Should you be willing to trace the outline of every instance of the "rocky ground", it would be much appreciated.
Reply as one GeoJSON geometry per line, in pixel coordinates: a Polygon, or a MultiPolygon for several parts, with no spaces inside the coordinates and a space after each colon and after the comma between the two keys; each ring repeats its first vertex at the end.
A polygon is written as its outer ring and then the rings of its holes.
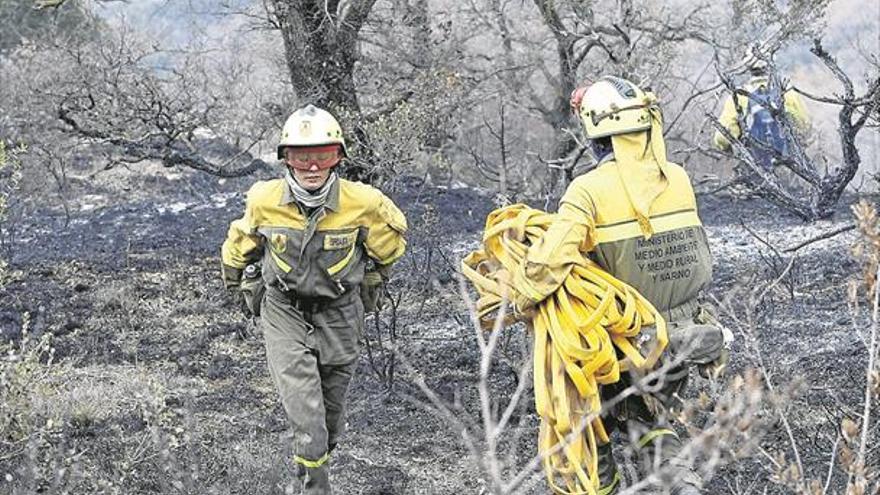
{"type": "MultiPolygon", "coordinates": [[[[20,423],[39,433],[14,443],[11,456],[0,458],[0,492],[5,493],[297,493],[287,451],[286,422],[268,376],[261,338],[225,295],[218,276],[218,251],[229,222],[242,212],[243,193],[254,178],[222,181],[195,173],[155,169],[144,172],[110,171],[87,181],[72,179],[63,203],[53,191],[20,198],[2,232],[3,255],[14,271],[0,294],[0,336],[3,342],[20,342],[25,327],[32,346],[41,336],[52,335],[53,364],[39,368],[39,388],[7,399],[7,410],[23,414],[20,423]]],[[[479,424],[477,380],[479,351],[454,274],[459,258],[475,247],[492,202],[475,190],[421,187],[417,181],[404,181],[395,198],[411,219],[410,251],[397,273],[393,289],[400,302],[392,332],[388,309],[380,322],[368,321],[371,354],[364,353],[350,392],[348,432],[332,463],[337,493],[386,494],[475,494],[485,492],[483,471],[452,424],[414,383],[421,377],[461,422],[479,424]],[[387,353],[391,339],[400,351],[392,369],[387,353]]],[[[716,263],[711,295],[719,304],[723,321],[737,334],[729,377],[762,363],[776,390],[796,389],[779,407],[789,423],[807,477],[824,482],[842,418],[859,418],[865,386],[865,312],[848,304],[847,287],[862,269],[850,253],[854,231],[802,247],[786,273],[792,254],[780,251],[852,221],[848,197],[834,218],[809,225],[761,201],[710,196],[699,199],[716,263]],[[758,303],[754,329],[737,324],[749,291],[779,277],[781,282],[758,303]]],[[[758,451],[717,472],[709,484],[709,493],[788,493],[772,463],[779,454],[795,459],[785,425],[768,405],[769,430],[758,451]]],[[[512,474],[534,456],[538,420],[526,396],[499,450],[512,456],[512,474]]],[[[528,339],[519,328],[506,335],[489,386],[504,405],[517,384],[517,364],[528,350],[528,339]]],[[[547,493],[541,472],[517,493],[547,493]]],[[[835,466],[828,493],[837,493],[846,475],[835,466]]],[[[876,426],[870,462],[880,464],[876,426]]],[[[693,396],[708,389],[704,381],[694,380],[693,396]]]]}

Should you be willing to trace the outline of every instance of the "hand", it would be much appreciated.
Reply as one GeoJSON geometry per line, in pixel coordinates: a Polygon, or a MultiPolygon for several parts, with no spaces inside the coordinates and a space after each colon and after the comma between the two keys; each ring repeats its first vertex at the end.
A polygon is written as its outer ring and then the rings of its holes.
{"type": "Polygon", "coordinates": [[[243,270],[238,268],[232,267],[221,263],[221,276],[224,286],[227,290],[237,289],[240,285],[243,273],[243,270]]]}
{"type": "Polygon", "coordinates": [[[538,302],[518,293],[515,293],[512,301],[512,306],[515,314],[520,315],[525,319],[529,320],[533,318],[535,313],[538,302]]]}
{"type": "Polygon", "coordinates": [[[365,275],[360,287],[361,297],[364,307],[365,313],[372,313],[382,309],[383,303],[382,295],[384,287],[384,282],[380,273],[373,271],[367,271],[365,275]]]}
{"type": "Polygon", "coordinates": [[[235,289],[228,291],[229,296],[245,317],[245,321],[235,325],[235,333],[240,340],[248,340],[256,337],[255,331],[257,318],[252,312],[248,304],[246,296],[241,290],[235,289]]]}
{"type": "Polygon", "coordinates": [[[262,278],[259,277],[255,278],[246,278],[242,281],[239,292],[242,294],[243,304],[242,310],[247,317],[259,317],[261,312],[261,306],[263,297],[265,293],[265,285],[262,278]]]}
{"type": "Polygon", "coordinates": [[[721,351],[720,356],[710,363],[698,366],[698,373],[704,378],[717,381],[724,376],[729,360],[729,350],[725,348],[721,351]]]}

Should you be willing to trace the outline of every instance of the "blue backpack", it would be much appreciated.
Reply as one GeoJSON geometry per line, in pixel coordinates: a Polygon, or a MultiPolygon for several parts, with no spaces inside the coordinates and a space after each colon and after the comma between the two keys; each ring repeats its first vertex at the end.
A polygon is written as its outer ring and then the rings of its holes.
{"type": "MultiPolygon", "coordinates": [[[[783,100],[778,89],[765,86],[759,86],[753,90],[749,99],[746,116],[747,134],[753,140],[758,141],[784,155],[788,152],[788,141],[784,135],[780,124],[770,111],[770,107],[783,100]]],[[[760,146],[751,146],[752,155],[761,166],[767,170],[771,170],[775,157],[773,152],[760,146]]]]}

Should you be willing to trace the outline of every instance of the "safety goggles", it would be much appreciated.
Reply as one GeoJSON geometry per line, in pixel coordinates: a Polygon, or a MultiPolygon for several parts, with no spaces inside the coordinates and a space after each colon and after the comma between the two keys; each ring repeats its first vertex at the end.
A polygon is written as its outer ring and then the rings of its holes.
{"type": "Polygon", "coordinates": [[[299,170],[309,170],[314,166],[320,169],[327,169],[333,167],[339,162],[341,157],[339,144],[310,147],[290,147],[286,149],[286,156],[288,165],[299,170]]]}

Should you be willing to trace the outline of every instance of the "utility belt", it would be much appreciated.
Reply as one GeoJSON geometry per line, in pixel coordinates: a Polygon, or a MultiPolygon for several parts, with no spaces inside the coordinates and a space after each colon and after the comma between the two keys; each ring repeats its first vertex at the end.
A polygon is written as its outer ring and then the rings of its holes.
{"type": "Polygon", "coordinates": [[[290,304],[298,310],[304,313],[315,313],[324,309],[335,308],[345,306],[353,303],[354,299],[359,296],[359,292],[354,290],[348,289],[340,296],[336,298],[322,297],[304,297],[300,295],[293,289],[286,290],[276,285],[270,285],[267,289],[269,296],[279,300],[290,304]]]}

